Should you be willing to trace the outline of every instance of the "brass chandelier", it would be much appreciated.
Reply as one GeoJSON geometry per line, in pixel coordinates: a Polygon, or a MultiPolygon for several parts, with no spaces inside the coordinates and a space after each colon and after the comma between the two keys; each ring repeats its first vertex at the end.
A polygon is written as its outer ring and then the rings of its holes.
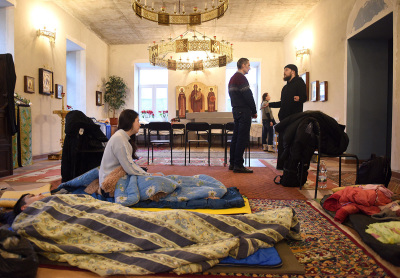
{"type": "Polygon", "coordinates": [[[191,8],[193,12],[186,13],[184,3],[181,4],[181,0],[176,0],[173,6],[167,7],[162,0],[162,6],[155,8],[153,0],[133,0],[132,5],[133,10],[140,18],[144,18],[151,21],[158,22],[159,25],[200,25],[201,23],[222,17],[228,8],[229,0],[212,0],[198,1],[204,3],[204,8],[195,6],[191,8]],[[211,8],[208,8],[208,4],[207,1],[211,4],[211,8]]]}
{"type": "Polygon", "coordinates": [[[149,46],[149,60],[152,65],[167,68],[170,70],[177,70],[200,71],[206,68],[221,67],[225,66],[233,60],[232,47],[233,45],[224,40],[218,41],[215,35],[212,39],[195,30],[189,30],[175,38],[169,38],[168,41],[163,40],[159,43],[153,42],[153,45],[149,46]]]}

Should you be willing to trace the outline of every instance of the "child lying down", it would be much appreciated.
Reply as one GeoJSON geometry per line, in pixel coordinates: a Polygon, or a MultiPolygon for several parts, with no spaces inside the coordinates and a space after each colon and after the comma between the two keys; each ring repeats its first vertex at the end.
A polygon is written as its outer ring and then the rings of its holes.
{"type": "Polygon", "coordinates": [[[33,244],[35,251],[53,261],[66,262],[71,265],[94,272],[102,276],[109,275],[141,275],[171,271],[180,274],[202,272],[217,264],[223,258],[230,256],[240,259],[249,256],[260,248],[267,248],[284,239],[300,239],[300,224],[293,210],[288,207],[273,209],[252,214],[232,216],[205,214],[180,210],[153,212],[137,211],[118,204],[98,200],[88,195],[60,194],[38,199],[24,206],[12,225],[13,229],[26,238],[33,244]]]}

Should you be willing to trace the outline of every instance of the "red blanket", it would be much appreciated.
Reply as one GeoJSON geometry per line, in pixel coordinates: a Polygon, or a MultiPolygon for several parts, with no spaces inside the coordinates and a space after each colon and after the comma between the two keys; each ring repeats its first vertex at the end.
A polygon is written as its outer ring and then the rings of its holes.
{"type": "Polygon", "coordinates": [[[335,220],[341,223],[346,219],[348,215],[360,212],[370,215],[375,214],[380,212],[380,208],[377,206],[381,206],[391,202],[391,199],[386,196],[379,190],[368,190],[360,188],[354,187],[347,187],[344,189],[339,191],[332,195],[324,202],[323,207],[330,211],[336,211],[335,220]]]}

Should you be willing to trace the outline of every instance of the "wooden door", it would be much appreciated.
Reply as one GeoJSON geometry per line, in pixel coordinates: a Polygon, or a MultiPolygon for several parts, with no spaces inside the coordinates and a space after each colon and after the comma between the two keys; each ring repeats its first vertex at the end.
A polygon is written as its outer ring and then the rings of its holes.
{"type": "Polygon", "coordinates": [[[11,130],[9,126],[8,119],[8,110],[7,81],[7,68],[6,55],[0,55],[0,177],[11,175],[13,174],[12,149],[12,139],[11,130]]]}

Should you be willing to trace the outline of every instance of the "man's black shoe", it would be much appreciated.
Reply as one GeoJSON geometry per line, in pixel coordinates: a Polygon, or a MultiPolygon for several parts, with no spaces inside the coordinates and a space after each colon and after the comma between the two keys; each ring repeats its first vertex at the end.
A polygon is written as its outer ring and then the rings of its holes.
{"type": "Polygon", "coordinates": [[[248,168],[243,167],[241,168],[234,168],[233,171],[235,173],[253,173],[253,170],[252,169],[248,169],[248,168]]]}
{"type": "Polygon", "coordinates": [[[233,170],[234,168],[234,166],[233,165],[229,165],[229,170],[233,170]]]}

